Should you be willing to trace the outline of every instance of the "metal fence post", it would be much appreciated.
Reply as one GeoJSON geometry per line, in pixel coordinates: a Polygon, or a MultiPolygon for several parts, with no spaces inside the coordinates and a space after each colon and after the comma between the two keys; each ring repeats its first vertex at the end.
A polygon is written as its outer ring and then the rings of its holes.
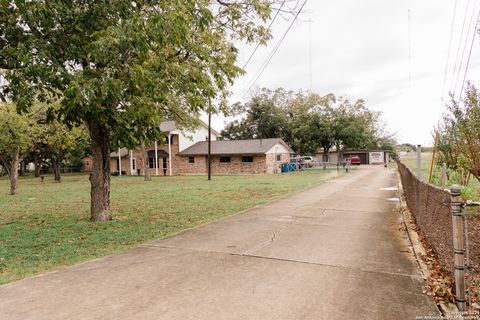
{"type": "Polygon", "coordinates": [[[421,146],[419,143],[417,146],[417,176],[420,181],[424,180],[422,179],[421,162],[421,146]]]}
{"type": "Polygon", "coordinates": [[[460,195],[460,186],[454,184],[451,188],[451,210],[453,230],[454,258],[454,267],[456,290],[456,298],[458,307],[460,311],[466,311],[465,286],[465,267],[464,254],[465,250],[464,245],[464,232],[463,228],[464,226],[462,210],[462,201],[460,195]]]}

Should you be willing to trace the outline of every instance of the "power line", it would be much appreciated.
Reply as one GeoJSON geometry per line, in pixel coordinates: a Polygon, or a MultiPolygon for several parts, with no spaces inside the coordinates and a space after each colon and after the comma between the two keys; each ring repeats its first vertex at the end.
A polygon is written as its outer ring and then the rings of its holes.
{"type": "Polygon", "coordinates": [[[312,91],[312,53],[312,46],[311,27],[312,21],[313,20],[309,19],[309,73],[310,87],[310,91],[312,91]]]}
{"type": "MultiPolygon", "coordinates": [[[[301,12],[307,1],[308,0],[305,0],[289,26],[276,45],[268,57],[254,77],[252,82],[251,80],[248,85],[248,89],[244,91],[242,98],[248,93],[255,84],[258,79],[262,74],[265,69],[268,65],[275,54],[288,33],[296,20],[298,16],[301,12]]],[[[298,3],[300,0],[296,2],[298,3]]]]}
{"type": "MultiPolygon", "coordinates": [[[[465,52],[467,45],[468,40],[470,36],[470,32],[473,19],[473,18],[475,14],[475,10],[477,1],[476,0],[473,4],[472,12],[468,26],[467,34],[465,39],[465,43],[463,48],[459,66],[456,79],[455,82],[454,93],[458,85],[458,83],[460,76],[462,65],[464,60],[465,52]]],[[[475,33],[476,26],[476,22],[475,21],[474,32],[475,33]]],[[[475,35],[474,33],[473,37],[474,39],[475,35]]],[[[461,96],[461,91],[460,94],[461,96]]]]}
{"type": "Polygon", "coordinates": [[[455,59],[454,68],[450,85],[450,90],[448,91],[452,92],[453,90],[453,96],[455,96],[456,89],[454,86],[453,88],[455,75],[457,71],[458,60],[459,58],[460,48],[462,45],[463,35],[465,27],[465,24],[469,6],[470,0],[468,0],[464,15],[462,27],[460,35],[459,42],[457,49],[456,57],[455,59]]]}
{"type": "MultiPolygon", "coordinates": [[[[280,12],[282,8],[286,1],[287,0],[284,0],[278,9],[274,17],[270,23],[268,27],[268,29],[270,29],[280,12]]],[[[260,43],[257,43],[257,45],[254,50],[249,57],[244,65],[242,69],[245,69],[248,64],[258,49],[260,45],[260,43]]]]}
{"type": "Polygon", "coordinates": [[[480,8],[479,8],[476,21],[474,27],[474,33],[471,42],[468,56],[465,68],[464,75],[462,83],[461,90],[459,96],[459,100],[460,102],[461,98],[463,91],[466,79],[466,77],[469,65],[473,47],[474,42],[476,34],[476,29],[480,20],[480,8]]]}
{"type": "MultiPolygon", "coordinates": [[[[275,46],[272,51],[267,58],[263,63],[260,68],[255,74],[253,78],[251,79],[247,85],[248,89],[244,91],[242,98],[248,93],[263,72],[275,53],[278,48],[281,44],[286,35],[297,18],[303,7],[307,0],[305,0],[302,6],[295,16],[290,25],[275,46]]],[[[300,1],[301,0],[298,0],[295,6],[296,8],[300,1]]]]}
{"type": "Polygon", "coordinates": [[[441,94],[441,98],[442,104],[444,99],[443,100],[444,95],[446,82],[447,78],[448,69],[450,57],[451,48],[453,35],[455,21],[457,5],[457,0],[455,0],[454,9],[451,25],[450,34],[448,45],[447,57],[446,62],[445,68],[444,77],[441,94]]]}

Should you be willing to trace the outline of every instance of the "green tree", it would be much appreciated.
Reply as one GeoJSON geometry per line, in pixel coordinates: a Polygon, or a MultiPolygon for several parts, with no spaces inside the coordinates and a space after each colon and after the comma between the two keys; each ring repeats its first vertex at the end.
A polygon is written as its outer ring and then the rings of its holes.
{"type": "Polygon", "coordinates": [[[273,3],[259,0],[225,1],[196,0],[140,1],[123,0],[103,2],[88,0],[66,2],[57,0],[20,2],[9,0],[0,0],[0,70],[7,81],[0,91],[2,95],[14,100],[20,111],[28,110],[35,99],[48,103],[61,99],[61,106],[56,112],[61,120],[70,126],[85,124],[89,132],[93,159],[93,169],[91,179],[91,217],[94,221],[111,219],[110,206],[110,150],[119,146],[134,147],[141,141],[157,138],[160,134],[159,125],[162,119],[170,118],[180,123],[187,123],[208,107],[211,99],[219,100],[218,111],[227,111],[228,85],[243,71],[236,65],[237,51],[232,41],[265,42],[269,37],[268,29],[257,23],[268,19],[273,3]],[[145,126],[150,137],[138,135],[138,126],[145,126]]]}
{"type": "Polygon", "coordinates": [[[313,93],[309,93],[288,91],[282,88],[274,90],[263,88],[254,93],[251,99],[239,109],[245,113],[245,118],[241,120],[235,120],[229,123],[221,133],[223,138],[228,139],[274,138],[281,138],[291,147],[297,152],[315,154],[313,143],[318,145],[317,141],[312,141],[313,137],[308,127],[312,123],[310,117],[319,108],[330,105],[335,99],[335,96],[331,94],[325,96],[321,96],[313,93]]]}
{"type": "MultiPolygon", "coordinates": [[[[295,92],[286,90],[282,88],[271,90],[264,88],[254,93],[251,99],[239,109],[245,111],[245,117],[241,120],[235,120],[227,125],[222,132],[222,137],[226,139],[273,138],[281,138],[298,153],[315,155],[320,149],[324,152],[323,159],[327,160],[330,149],[335,146],[340,154],[345,149],[376,149],[386,145],[389,140],[380,123],[380,113],[371,110],[366,107],[364,101],[360,99],[352,104],[348,99],[338,98],[332,93],[323,96],[309,92],[305,93],[301,91],[295,92]]],[[[393,146],[388,145],[389,149],[393,146]]]]}
{"type": "Polygon", "coordinates": [[[40,113],[36,108],[27,114],[21,115],[17,113],[14,105],[7,103],[0,103],[0,160],[10,179],[10,194],[14,195],[18,194],[18,172],[20,163],[34,147],[38,142],[41,129],[39,125],[40,113]]]}
{"type": "Polygon", "coordinates": [[[328,153],[334,144],[333,121],[333,109],[328,106],[326,107],[321,107],[308,113],[298,121],[294,132],[299,150],[299,153],[315,155],[321,148],[323,152],[323,161],[327,161],[328,157],[328,153]]]}
{"type": "Polygon", "coordinates": [[[250,139],[285,138],[290,129],[287,119],[286,114],[282,108],[278,103],[277,94],[267,89],[263,89],[255,94],[242,108],[246,114],[245,118],[241,120],[235,120],[226,126],[226,128],[220,133],[224,139],[250,139]]]}
{"type": "Polygon", "coordinates": [[[380,113],[371,110],[366,107],[363,100],[358,100],[353,104],[347,99],[340,98],[338,106],[334,110],[332,125],[334,144],[339,154],[339,160],[341,157],[342,151],[346,149],[374,149],[378,148],[378,142],[380,138],[380,130],[379,123],[380,113]]]}
{"type": "Polygon", "coordinates": [[[88,140],[88,135],[84,127],[74,127],[70,129],[63,124],[57,121],[54,121],[46,124],[41,137],[41,142],[40,146],[44,161],[51,169],[54,175],[54,180],[61,183],[61,174],[62,168],[68,156],[73,153],[76,152],[79,147],[85,149],[85,145],[88,140]]]}
{"type": "Polygon", "coordinates": [[[468,83],[465,95],[462,101],[457,101],[452,97],[450,104],[448,107],[449,113],[444,115],[443,124],[438,128],[439,136],[438,149],[441,153],[443,159],[449,168],[457,172],[460,177],[460,183],[464,185],[468,184],[469,176],[473,175],[476,179],[480,181],[480,94],[473,84],[468,83]]]}

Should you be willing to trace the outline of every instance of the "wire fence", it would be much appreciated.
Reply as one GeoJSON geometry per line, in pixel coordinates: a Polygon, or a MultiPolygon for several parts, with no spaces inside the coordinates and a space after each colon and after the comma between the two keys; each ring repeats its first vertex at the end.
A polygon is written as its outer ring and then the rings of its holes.
{"type": "MultiPolygon", "coordinates": [[[[423,233],[427,241],[436,253],[441,267],[444,273],[450,276],[454,277],[454,250],[453,227],[451,211],[451,196],[450,192],[439,187],[419,180],[413,172],[401,162],[397,162],[399,172],[405,198],[408,208],[415,218],[417,224],[423,233]]],[[[469,285],[467,291],[471,299],[478,301],[480,294],[480,215],[472,214],[465,214],[464,242],[466,243],[466,258],[467,274],[471,275],[469,279],[471,286],[469,285]]],[[[464,213],[466,213],[465,201],[462,205],[464,213]]]]}
{"type": "Polygon", "coordinates": [[[436,186],[421,181],[403,164],[399,162],[398,168],[407,205],[410,211],[414,216],[418,225],[423,232],[426,239],[438,255],[439,261],[446,274],[453,275],[453,256],[452,252],[453,248],[452,220],[450,210],[450,193],[436,186]]]}

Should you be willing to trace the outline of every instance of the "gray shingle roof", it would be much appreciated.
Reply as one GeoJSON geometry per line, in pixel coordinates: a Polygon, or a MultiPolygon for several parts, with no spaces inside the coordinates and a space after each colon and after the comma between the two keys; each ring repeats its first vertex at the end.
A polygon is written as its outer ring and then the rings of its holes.
{"type": "Polygon", "coordinates": [[[168,132],[173,131],[177,129],[176,123],[174,121],[168,120],[163,122],[160,125],[160,130],[163,132],[168,132]]]}
{"type": "MultiPolygon", "coordinates": [[[[226,140],[212,141],[211,146],[211,154],[221,155],[242,154],[264,154],[276,144],[281,144],[293,154],[293,151],[281,138],[272,138],[270,139],[261,139],[239,140],[226,140]]],[[[207,141],[202,141],[195,144],[179,153],[179,155],[206,155],[208,151],[208,146],[207,141]]]]}
{"type": "MultiPolygon", "coordinates": [[[[126,157],[129,153],[128,149],[126,148],[121,148],[120,151],[120,156],[122,157],[126,157]]],[[[118,157],[118,148],[117,150],[110,153],[110,157],[118,157]]]]}

